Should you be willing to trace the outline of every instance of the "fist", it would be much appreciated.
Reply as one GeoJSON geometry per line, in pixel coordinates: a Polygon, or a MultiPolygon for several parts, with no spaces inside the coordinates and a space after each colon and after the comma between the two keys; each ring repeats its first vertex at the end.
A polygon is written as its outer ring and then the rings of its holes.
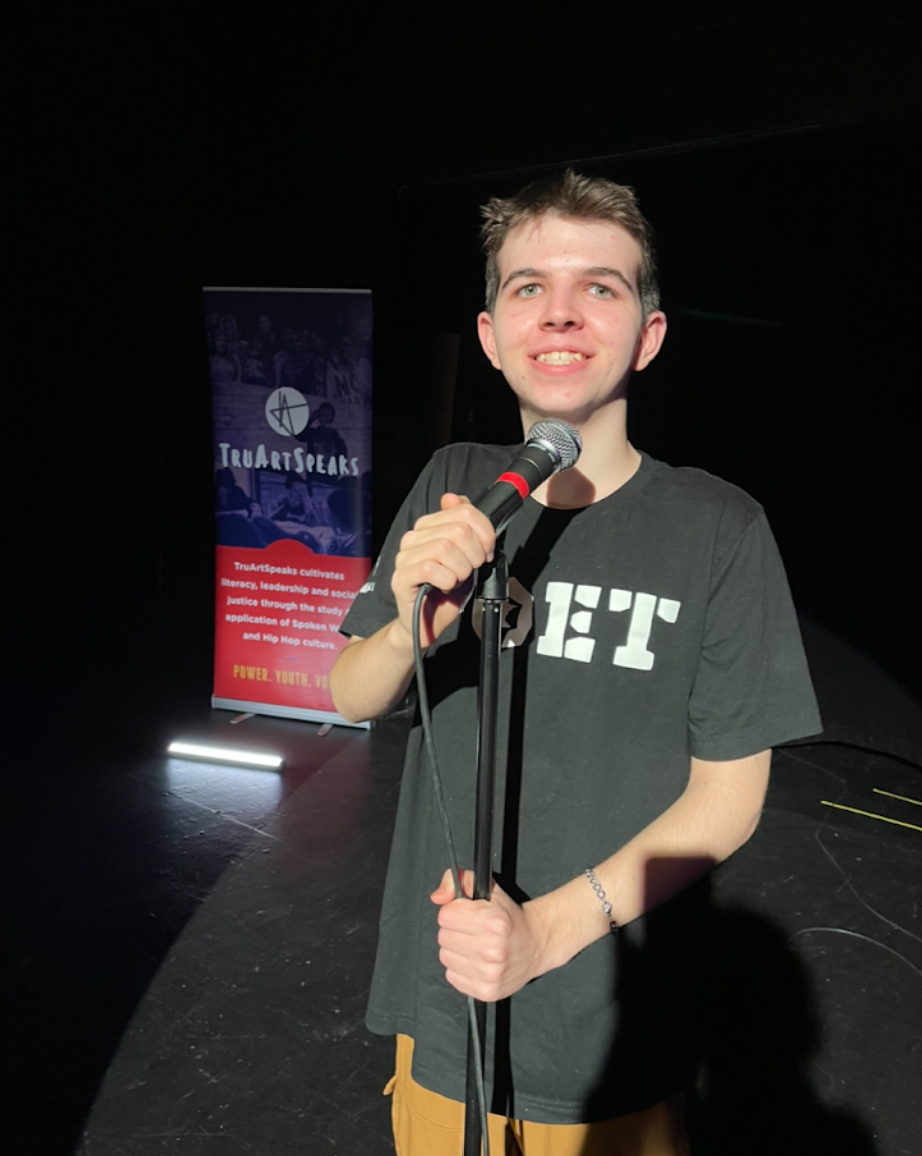
{"type": "MultiPolygon", "coordinates": [[[[512,995],[545,970],[542,964],[542,937],[527,907],[515,903],[494,880],[489,901],[456,898],[451,873],[446,872],[439,886],[429,898],[439,907],[438,922],[439,956],[447,981],[459,991],[484,1002],[494,1002],[512,995]]],[[[472,871],[463,871],[461,882],[465,896],[472,894],[474,879],[472,871]]]]}
{"type": "Polygon", "coordinates": [[[470,592],[473,572],[493,557],[495,533],[488,519],[463,496],[446,493],[441,500],[441,509],[438,513],[424,516],[402,538],[391,583],[402,625],[412,636],[412,616],[418,588],[426,583],[433,588],[424,605],[421,638],[423,647],[429,647],[460,614],[470,592]]]}

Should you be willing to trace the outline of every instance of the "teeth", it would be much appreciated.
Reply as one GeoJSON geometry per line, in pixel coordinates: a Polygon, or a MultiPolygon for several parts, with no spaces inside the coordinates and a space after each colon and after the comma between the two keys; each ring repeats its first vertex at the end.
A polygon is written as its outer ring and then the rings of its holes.
{"type": "Polygon", "coordinates": [[[581,353],[569,351],[551,351],[551,352],[539,354],[536,360],[550,364],[568,364],[575,361],[581,361],[584,359],[581,353]]]}

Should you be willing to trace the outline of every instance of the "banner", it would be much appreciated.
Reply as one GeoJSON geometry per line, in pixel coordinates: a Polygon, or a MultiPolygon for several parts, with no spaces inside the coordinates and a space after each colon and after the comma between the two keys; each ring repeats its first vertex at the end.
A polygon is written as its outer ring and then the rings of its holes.
{"type": "Polygon", "coordinates": [[[370,572],[371,409],[372,391],[372,305],[369,291],[204,288],[206,328],[213,409],[216,530],[216,608],[213,706],[287,717],[344,723],[333,707],[329,689],[329,671],[346,640],[338,632],[343,615],[370,572]]]}

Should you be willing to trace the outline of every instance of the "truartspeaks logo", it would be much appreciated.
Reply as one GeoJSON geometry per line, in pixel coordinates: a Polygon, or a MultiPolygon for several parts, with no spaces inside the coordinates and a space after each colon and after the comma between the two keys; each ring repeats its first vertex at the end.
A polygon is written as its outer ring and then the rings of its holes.
{"type": "Polygon", "coordinates": [[[302,439],[298,436],[307,428],[311,408],[303,394],[291,387],[282,387],[272,392],[266,401],[264,410],[267,423],[275,434],[285,438],[296,438],[307,444],[295,444],[291,450],[268,448],[261,441],[255,449],[234,446],[230,441],[218,442],[221,467],[292,472],[302,475],[324,475],[335,478],[360,477],[359,458],[347,456],[342,438],[334,448],[343,452],[331,452],[328,447],[311,442],[309,433],[302,439]]]}
{"type": "Polygon", "coordinates": [[[283,387],[272,392],[267,399],[265,409],[266,420],[274,432],[286,437],[295,437],[306,427],[310,414],[310,407],[305,397],[296,389],[289,387],[283,387]]]}

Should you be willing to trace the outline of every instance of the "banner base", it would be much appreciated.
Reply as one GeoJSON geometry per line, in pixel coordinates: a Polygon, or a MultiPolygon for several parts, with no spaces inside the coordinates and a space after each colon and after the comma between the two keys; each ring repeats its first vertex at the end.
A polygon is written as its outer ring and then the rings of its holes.
{"type": "Polygon", "coordinates": [[[240,700],[211,696],[211,708],[248,712],[275,717],[288,718],[303,721],[313,721],[353,727],[360,729],[370,729],[371,722],[351,723],[336,712],[240,700]]]}

